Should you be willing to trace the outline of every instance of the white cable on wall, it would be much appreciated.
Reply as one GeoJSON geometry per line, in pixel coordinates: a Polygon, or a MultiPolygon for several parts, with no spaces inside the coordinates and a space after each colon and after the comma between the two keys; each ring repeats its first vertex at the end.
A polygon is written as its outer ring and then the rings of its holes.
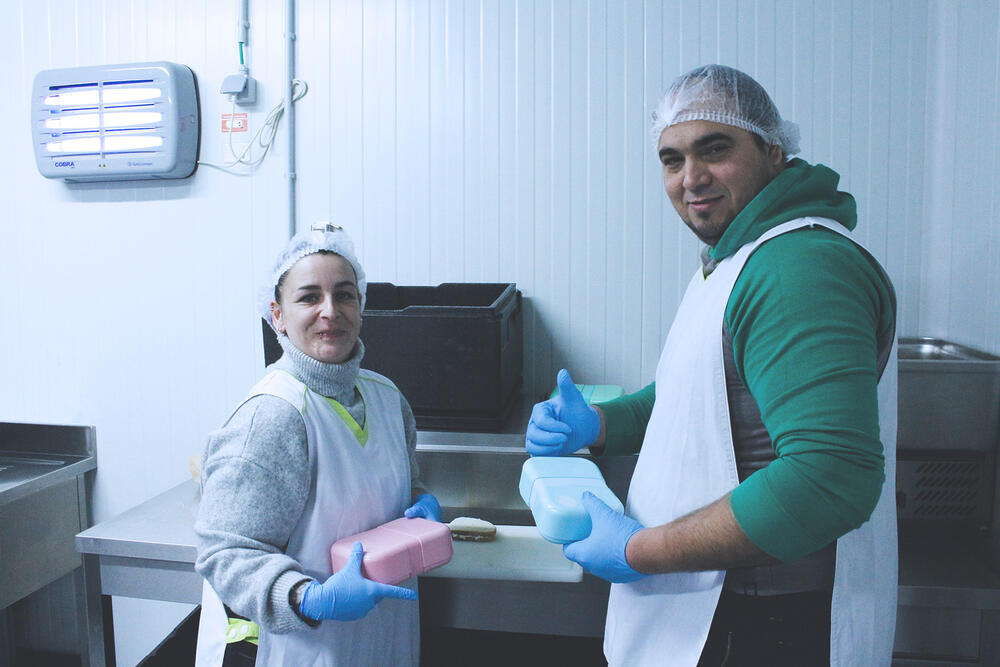
{"type": "MultiPolygon", "coordinates": [[[[243,176],[251,174],[263,161],[276,136],[278,124],[283,115],[287,115],[288,158],[286,176],[287,182],[288,232],[289,239],[296,231],[296,185],[295,126],[294,103],[306,95],[309,86],[303,81],[295,78],[294,42],[296,38],[295,29],[295,0],[286,0],[285,10],[286,28],[285,35],[286,57],[285,67],[286,77],[286,92],[281,101],[268,114],[263,123],[242,151],[237,155],[232,143],[232,134],[230,130],[227,145],[231,159],[221,163],[198,161],[198,164],[218,169],[230,174],[243,176]],[[252,152],[255,142],[262,150],[257,158],[253,158],[252,152]]],[[[245,69],[243,49],[249,38],[249,0],[238,0],[237,38],[240,52],[240,66],[245,69]]],[[[233,109],[231,117],[235,117],[236,97],[233,95],[233,109]]]]}
{"type": "MultiPolygon", "coordinates": [[[[198,164],[219,169],[235,175],[248,175],[252,173],[253,169],[261,164],[273,142],[276,135],[279,122],[286,111],[290,106],[284,97],[268,114],[262,124],[241,153],[237,154],[232,143],[232,132],[229,133],[228,149],[232,159],[221,164],[199,160],[198,164]],[[255,143],[263,150],[256,159],[252,157],[252,153],[255,143]]],[[[292,79],[289,87],[292,104],[305,96],[308,91],[308,86],[304,81],[297,79],[292,79]]],[[[232,108],[235,115],[235,101],[232,108]]],[[[289,164],[294,168],[294,161],[289,164]]]]}

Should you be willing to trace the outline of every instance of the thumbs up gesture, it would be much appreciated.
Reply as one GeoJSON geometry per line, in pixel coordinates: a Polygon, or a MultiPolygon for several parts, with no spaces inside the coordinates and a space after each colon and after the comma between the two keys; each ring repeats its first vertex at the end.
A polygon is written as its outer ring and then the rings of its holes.
{"type": "Polygon", "coordinates": [[[595,442],[600,430],[600,419],[596,410],[586,403],[567,370],[562,368],[557,377],[558,394],[549,400],[538,403],[534,406],[526,432],[526,449],[531,456],[564,456],[595,442]]]}

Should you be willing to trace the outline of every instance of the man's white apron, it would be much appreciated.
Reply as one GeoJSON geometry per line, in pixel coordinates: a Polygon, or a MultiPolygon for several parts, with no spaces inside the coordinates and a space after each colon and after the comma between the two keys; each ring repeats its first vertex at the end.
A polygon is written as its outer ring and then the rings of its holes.
{"type": "MultiPolygon", "coordinates": [[[[720,263],[706,280],[700,267],[688,287],[667,338],[656,372],[656,398],[630,487],[625,513],[647,526],[661,525],[713,502],[737,486],[738,478],[730,425],[721,340],[724,313],[733,287],[749,255],[761,244],[781,234],[807,226],[819,225],[853,239],[848,230],[837,222],[822,218],[803,218],[780,224],[720,263]]],[[[831,665],[867,667],[890,664],[895,625],[897,586],[897,557],[895,483],[896,398],[897,369],[895,344],[878,386],[880,435],[885,451],[885,480],[879,501],[868,523],[838,539],[831,619],[831,665]]],[[[610,666],[696,665],[705,644],[725,575],[724,571],[652,575],[633,583],[611,585],[604,648],[610,666]]]]}
{"type": "MultiPolygon", "coordinates": [[[[367,441],[362,445],[359,427],[342,407],[309,390],[305,385],[284,371],[268,373],[251,391],[248,398],[267,393],[284,399],[301,411],[307,429],[311,490],[300,520],[293,531],[285,552],[301,564],[305,573],[322,583],[332,574],[329,548],[336,539],[370,529],[401,516],[411,500],[411,478],[398,390],[381,375],[361,369],[357,384],[365,403],[367,441]]],[[[351,622],[323,621],[317,629],[277,635],[261,630],[256,665],[309,667],[416,666],[419,661],[419,615],[417,602],[386,598],[361,620],[351,622]]],[[[210,635],[208,629],[226,625],[218,616],[222,605],[206,581],[199,638],[198,666],[220,665],[225,633],[210,635]]],[[[415,577],[402,585],[416,589],[415,577]]]]}

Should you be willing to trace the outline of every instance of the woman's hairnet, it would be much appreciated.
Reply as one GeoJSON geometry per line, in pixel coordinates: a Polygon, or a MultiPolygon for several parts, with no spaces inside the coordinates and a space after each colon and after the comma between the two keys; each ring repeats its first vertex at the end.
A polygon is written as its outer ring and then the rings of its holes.
{"type": "Polygon", "coordinates": [[[659,103],[653,115],[652,133],[654,145],[658,143],[661,134],[665,128],[687,121],[704,120],[737,127],[758,135],[768,144],[779,145],[787,157],[799,153],[799,130],[797,124],[782,119],[776,107],[764,88],[751,77],[736,69],[719,65],[705,65],[676,78],[659,103]]]}
{"type": "Polygon", "coordinates": [[[331,252],[341,256],[350,263],[355,273],[362,311],[365,305],[367,281],[363,270],[354,252],[353,242],[349,236],[341,227],[326,223],[315,223],[309,231],[300,232],[291,238],[276,260],[261,290],[260,299],[260,312],[265,321],[273,327],[270,304],[275,296],[275,290],[281,279],[300,259],[314,253],[324,251],[331,252]]]}

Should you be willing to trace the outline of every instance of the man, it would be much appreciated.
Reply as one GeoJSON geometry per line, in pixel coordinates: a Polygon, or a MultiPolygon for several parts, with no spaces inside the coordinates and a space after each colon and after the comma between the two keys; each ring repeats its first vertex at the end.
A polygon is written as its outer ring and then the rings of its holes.
{"type": "Polygon", "coordinates": [[[604,647],[610,665],[889,665],[891,658],[896,603],[895,464],[895,296],[885,270],[849,236],[857,221],[854,198],[835,189],[840,177],[828,168],[787,157],[797,152],[797,126],[782,119],[763,87],[744,73],[714,64],[691,71],[675,80],[656,111],[653,129],[667,193],[681,219],[707,245],[669,333],[652,384],[639,392],[594,407],[586,405],[565,369],[558,375],[559,395],[534,407],[525,442],[531,455],[566,455],[588,445],[594,455],[639,453],[624,516],[587,494],[583,497],[593,525],[589,538],[564,546],[566,556],[612,583],[604,647]]]}

